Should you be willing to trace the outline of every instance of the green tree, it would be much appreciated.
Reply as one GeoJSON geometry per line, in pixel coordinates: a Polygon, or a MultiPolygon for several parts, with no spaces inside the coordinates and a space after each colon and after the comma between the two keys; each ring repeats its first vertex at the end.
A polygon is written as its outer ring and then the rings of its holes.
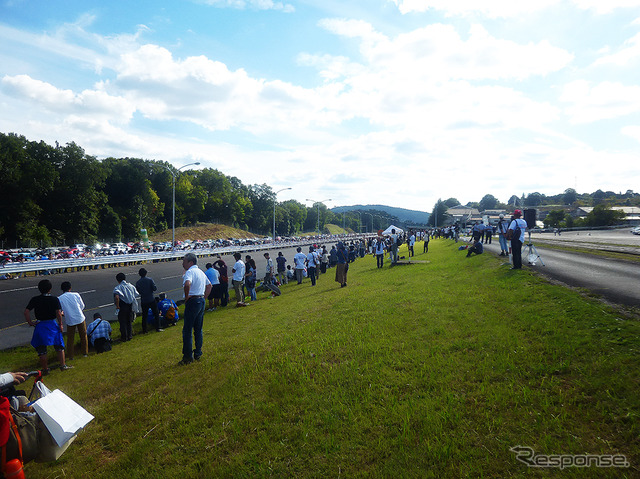
{"type": "Polygon", "coordinates": [[[577,199],[578,196],[576,190],[572,188],[567,188],[564,192],[563,198],[564,204],[568,205],[572,205],[577,199]]]}
{"type": "Polygon", "coordinates": [[[447,207],[452,208],[456,206],[460,205],[460,203],[457,198],[452,197],[444,201],[444,203],[447,207]]]}
{"type": "Polygon", "coordinates": [[[542,205],[544,200],[544,195],[540,194],[542,193],[535,192],[527,195],[526,200],[525,198],[524,205],[527,206],[537,206],[542,205]]]}
{"type": "Polygon", "coordinates": [[[434,207],[428,221],[428,225],[432,226],[436,226],[438,227],[443,226],[444,222],[447,217],[446,212],[448,208],[447,208],[446,204],[439,199],[434,206],[434,207]]]}
{"type": "Polygon", "coordinates": [[[611,209],[608,205],[602,204],[597,204],[587,216],[584,223],[588,226],[609,226],[619,224],[624,220],[625,216],[624,212],[611,209]]]}
{"type": "Polygon", "coordinates": [[[543,221],[546,227],[551,227],[555,228],[559,227],[562,221],[564,221],[566,214],[564,210],[552,210],[548,214],[543,221]]]}
{"type": "Polygon", "coordinates": [[[58,174],[53,162],[54,150],[43,142],[28,142],[24,136],[0,134],[0,192],[0,222],[5,230],[5,237],[9,242],[20,241],[24,243],[30,240],[40,242],[44,236],[39,228],[43,223],[43,210],[41,205],[55,201],[54,188],[58,174]]]}
{"type": "Polygon", "coordinates": [[[490,209],[495,209],[498,203],[498,201],[493,195],[489,194],[487,194],[481,199],[479,203],[479,207],[480,211],[484,211],[490,209]]]}

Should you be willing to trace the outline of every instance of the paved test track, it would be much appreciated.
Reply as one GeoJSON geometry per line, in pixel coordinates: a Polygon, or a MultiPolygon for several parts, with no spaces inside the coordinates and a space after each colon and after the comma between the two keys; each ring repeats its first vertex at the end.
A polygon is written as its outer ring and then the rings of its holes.
{"type": "MultiPolygon", "coordinates": [[[[640,262],[630,261],[604,256],[546,248],[536,241],[544,239],[535,235],[531,238],[544,265],[538,260],[534,266],[527,266],[527,251],[523,248],[523,267],[532,269],[547,277],[557,280],[574,287],[581,287],[600,295],[605,299],[613,303],[636,307],[640,306],[640,262]]],[[[625,230],[620,232],[589,236],[591,242],[594,246],[598,237],[604,243],[626,245],[637,243],[639,237],[630,237],[629,233],[625,230]]],[[[499,243],[495,236],[491,245],[484,245],[487,250],[498,254],[500,250],[499,243]]],[[[581,246],[582,241],[576,239],[576,246],[581,246]]],[[[570,235],[562,235],[563,240],[569,239],[570,235]]],[[[552,240],[553,237],[548,237],[543,240],[552,240]]],[[[583,231],[582,238],[588,237],[583,231]]]]}
{"type": "MultiPolygon", "coordinates": [[[[120,272],[125,272],[128,281],[134,284],[139,279],[138,270],[143,267],[148,270],[148,276],[152,278],[158,287],[158,292],[166,292],[168,297],[176,301],[183,299],[182,278],[184,271],[180,260],[85,271],[58,274],[47,276],[31,276],[15,280],[0,281],[0,350],[27,344],[30,342],[33,330],[24,320],[23,312],[30,298],[38,294],[37,283],[45,277],[53,283],[52,295],[61,295],[60,285],[64,280],[72,283],[72,291],[80,293],[85,303],[85,316],[90,323],[94,313],[99,311],[105,319],[115,321],[115,308],[113,304],[113,290],[116,285],[115,275],[120,272]]],[[[264,275],[265,267],[264,251],[243,253],[243,261],[246,254],[250,254],[257,264],[259,278],[264,275]]],[[[274,250],[268,250],[274,262],[278,251],[281,251],[292,265],[295,248],[287,247],[274,250]]],[[[229,269],[229,276],[231,276],[231,269],[235,261],[232,254],[222,256],[229,269]]],[[[197,264],[204,269],[205,263],[214,261],[215,257],[200,257],[197,264]]],[[[235,295],[231,288],[231,296],[235,295]]]]}

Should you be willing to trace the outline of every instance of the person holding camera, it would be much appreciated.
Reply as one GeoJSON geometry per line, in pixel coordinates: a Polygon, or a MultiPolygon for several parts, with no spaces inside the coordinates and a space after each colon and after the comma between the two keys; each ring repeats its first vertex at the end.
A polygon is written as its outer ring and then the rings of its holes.
{"type": "Polygon", "coordinates": [[[512,252],[513,264],[512,269],[522,269],[522,261],[521,257],[522,247],[525,240],[525,231],[527,228],[527,223],[522,218],[522,210],[516,209],[513,214],[514,218],[509,225],[507,232],[507,238],[510,239],[512,252]]]}

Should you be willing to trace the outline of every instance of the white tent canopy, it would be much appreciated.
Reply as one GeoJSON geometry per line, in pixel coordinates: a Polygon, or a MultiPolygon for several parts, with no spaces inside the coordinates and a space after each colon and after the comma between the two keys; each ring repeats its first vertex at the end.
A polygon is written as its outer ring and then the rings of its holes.
{"type": "Polygon", "coordinates": [[[391,225],[381,234],[384,235],[390,235],[392,234],[391,230],[394,229],[395,229],[396,234],[400,234],[404,233],[404,230],[396,226],[392,225],[391,225]]]}

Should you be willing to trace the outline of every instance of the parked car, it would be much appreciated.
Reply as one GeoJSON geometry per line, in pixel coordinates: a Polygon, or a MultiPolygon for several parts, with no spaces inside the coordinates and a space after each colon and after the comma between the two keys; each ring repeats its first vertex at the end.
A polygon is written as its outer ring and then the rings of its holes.
{"type": "Polygon", "coordinates": [[[636,227],[632,229],[631,228],[631,233],[636,235],[640,235],[640,226],[636,227]]]}

